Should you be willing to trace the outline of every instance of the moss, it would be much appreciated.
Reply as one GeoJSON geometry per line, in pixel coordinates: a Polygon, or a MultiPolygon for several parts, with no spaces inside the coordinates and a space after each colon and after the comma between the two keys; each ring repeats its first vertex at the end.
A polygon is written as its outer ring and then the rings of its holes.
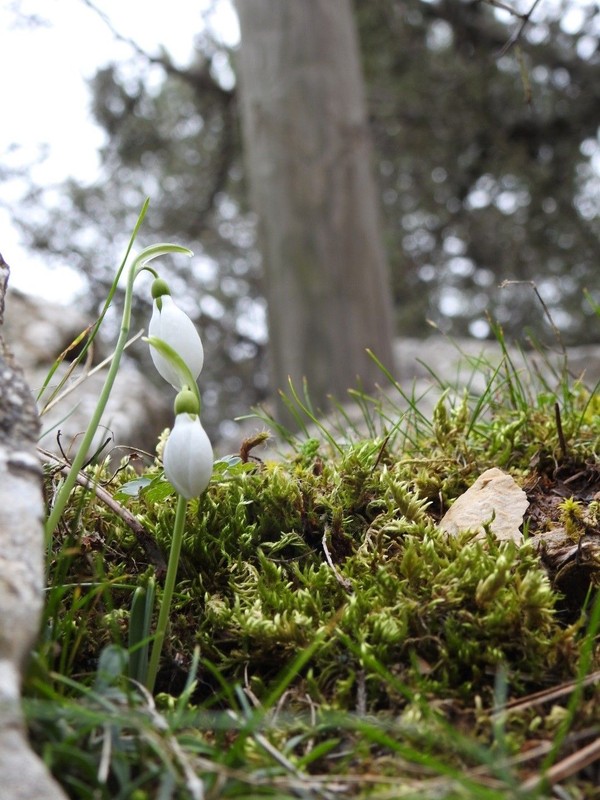
{"type": "MultiPolygon", "coordinates": [[[[305,458],[243,470],[231,469],[213,484],[203,499],[190,503],[169,651],[191,653],[195,644],[228,681],[241,680],[244,674],[264,686],[300,652],[336,623],[316,649],[309,665],[313,686],[326,701],[339,708],[350,702],[358,674],[365,674],[369,708],[402,706],[405,701],[370,668],[371,661],[393,669],[398,681],[440,696],[491,693],[497,665],[506,664],[514,686],[537,685],[551,675],[565,676],[573,669],[572,652],[554,612],[556,597],[534,551],[492,541],[480,542],[469,536],[450,538],[438,530],[429,509],[430,501],[418,494],[418,471],[413,482],[406,479],[413,466],[391,456],[380,457],[382,441],[363,441],[347,447],[339,458],[320,452],[305,458]]],[[[94,648],[106,643],[106,636],[92,633],[93,624],[106,633],[108,619],[124,641],[127,611],[140,563],[132,533],[97,503],[88,499],[80,519],[81,539],[70,547],[71,569],[84,558],[92,575],[95,566],[85,558],[84,534],[92,523],[107,557],[103,563],[105,584],[131,584],[112,592],[113,609],[90,607],[85,629],[91,641],[82,650],[89,661],[94,648]]],[[[163,548],[168,548],[174,513],[173,497],[158,505],[141,496],[129,505],[140,514],[163,548]]]]}
{"type": "MultiPolygon", "coordinates": [[[[436,527],[443,510],[487,467],[503,465],[525,483],[554,459],[562,446],[553,401],[542,393],[524,405],[519,389],[506,390],[514,376],[504,375],[497,391],[491,385],[480,399],[443,393],[428,425],[407,416],[405,428],[341,445],[309,437],[280,462],[262,464],[228,458],[219,463],[207,494],[189,503],[171,634],[171,657],[179,650],[189,657],[195,643],[227,680],[239,680],[243,674],[263,686],[302,650],[324,635],[306,668],[316,692],[338,707],[349,700],[358,674],[366,675],[367,701],[375,706],[389,703],[396,692],[384,687],[370,664],[374,662],[394,671],[399,680],[440,695],[490,692],[499,663],[506,665],[512,686],[533,686],[571,673],[577,656],[576,629],[565,629],[556,613],[557,596],[534,548],[448,537],[436,527]]],[[[58,551],[53,574],[76,584],[88,577],[109,586],[111,598],[85,608],[89,654],[106,639],[93,631],[93,620],[117,620],[116,629],[124,628],[131,594],[153,569],[130,528],[90,494],[77,489],[64,520],[69,532],[58,551]]],[[[176,502],[156,463],[140,477],[125,467],[114,476],[96,474],[141,522],[165,552],[169,547],[176,502]],[[137,480],[143,488],[136,497],[120,491],[137,480]]],[[[589,415],[590,397],[578,391],[563,391],[562,435],[569,438],[570,457],[578,461],[594,459],[597,419],[589,415]]],[[[582,526],[581,502],[574,500],[563,503],[563,518],[568,513],[582,526]]],[[[66,591],[62,605],[75,604],[66,591]]]]}
{"type": "MultiPolygon", "coordinates": [[[[249,697],[256,706],[290,712],[268,735],[293,760],[307,758],[315,771],[356,771],[383,776],[403,775],[405,759],[420,764],[421,752],[442,756],[462,771],[471,747],[483,743],[493,753],[519,754],[534,740],[553,737],[565,714],[564,706],[528,706],[507,714],[500,743],[492,712],[501,685],[513,698],[571,678],[588,657],[590,670],[598,664],[586,638],[587,596],[571,597],[568,617],[537,539],[562,523],[578,534],[574,550],[600,517],[592,497],[600,488],[600,466],[595,453],[600,434],[600,418],[589,414],[590,398],[581,392],[563,392],[562,434],[558,429],[554,397],[541,395],[524,404],[518,390],[507,391],[505,375],[501,392],[490,387],[482,399],[444,393],[429,423],[415,412],[400,423],[389,414],[370,426],[370,437],[305,438],[281,461],[262,463],[230,456],[218,462],[207,494],[188,504],[182,556],[161,673],[158,703],[175,709],[197,646],[201,663],[190,705],[249,711],[239,697],[249,697]],[[437,527],[444,510],[490,466],[503,466],[526,488],[531,503],[526,524],[529,539],[523,547],[465,534],[450,538],[437,527]],[[470,739],[463,753],[454,741],[464,734],[470,739]]],[[[102,648],[127,641],[131,602],[135,589],[157,573],[157,595],[161,595],[161,565],[143,538],[90,492],[76,489],[53,547],[45,633],[34,661],[34,675],[75,677],[92,685],[102,648]]],[[[168,553],[177,500],[156,461],[139,476],[125,464],[115,475],[95,467],[88,471],[143,525],[150,540],[168,553]]],[[[215,731],[210,732],[224,752],[234,742],[232,759],[259,759],[254,740],[215,731]]],[[[577,724],[592,725],[598,710],[595,697],[583,697],[577,724]]]]}

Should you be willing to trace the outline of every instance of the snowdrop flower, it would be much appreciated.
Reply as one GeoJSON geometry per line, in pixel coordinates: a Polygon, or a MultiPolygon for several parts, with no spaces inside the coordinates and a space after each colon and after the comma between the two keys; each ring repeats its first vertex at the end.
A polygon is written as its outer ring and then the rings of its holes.
{"type": "MultiPolygon", "coordinates": [[[[150,337],[155,337],[163,341],[177,353],[187,365],[195,378],[199,375],[203,365],[204,355],[201,339],[191,319],[172,300],[168,286],[164,280],[156,279],[152,285],[152,295],[154,299],[152,316],[149,325],[148,332],[150,337]]],[[[183,389],[183,379],[173,364],[152,346],[150,350],[153,362],[160,375],[176,389],[183,389]]]]}
{"type": "Polygon", "coordinates": [[[209,439],[201,424],[198,414],[198,402],[195,394],[190,389],[185,389],[177,395],[175,402],[175,412],[176,416],[174,426],[166,442],[163,452],[163,465],[166,477],[179,493],[186,499],[198,496],[204,492],[208,485],[213,471],[213,450],[209,439]]]}

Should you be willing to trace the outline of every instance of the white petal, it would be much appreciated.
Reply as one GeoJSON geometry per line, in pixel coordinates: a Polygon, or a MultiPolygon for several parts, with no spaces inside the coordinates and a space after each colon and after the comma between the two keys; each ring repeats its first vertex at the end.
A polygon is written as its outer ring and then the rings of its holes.
{"type": "MultiPolygon", "coordinates": [[[[160,312],[155,301],[153,305],[153,311],[149,326],[149,335],[160,339],[174,349],[187,365],[196,379],[199,375],[203,365],[204,357],[202,342],[197,330],[190,318],[180,309],[176,305],[169,295],[163,295],[161,299],[162,305],[160,312]]],[[[160,375],[176,389],[182,388],[182,379],[175,367],[153,347],[151,347],[151,356],[154,364],[160,375]]]]}
{"type": "Polygon", "coordinates": [[[184,413],[176,416],[174,426],[165,445],[163,453],[163,464],[166,477],[181,495],[187,499],[198,496],[204,492],[208,485],[213,469],[213,452],[211,444],[198,416],[184,413]]]}

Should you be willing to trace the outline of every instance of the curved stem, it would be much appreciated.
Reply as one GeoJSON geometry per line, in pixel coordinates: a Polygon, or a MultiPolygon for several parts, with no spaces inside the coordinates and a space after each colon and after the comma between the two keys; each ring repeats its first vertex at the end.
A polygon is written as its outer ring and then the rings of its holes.
{"type": "Polygon", "coordinates": [[[130,329],[134,281],[141,270],[148,269],[147,262],[166,253],[179,253],[193,255],[187,248],[167,243],[154,245],[144,249],[133,262],[128,274],[120,332],[110,367],[97,404],[80,445],[71,465],[71,469],[57,495],[45,527],[47,548],[49,548],[51,539],[77,480],[77,476],[84,464],[108,401],[120,364],[121,357],[127,342],[130,329]]]}
{"type": "Polygon", "coordinates": [[[179,562],[186,514],[187,500],[179,494],[176,511],[171,548],[160,608],[159,616],[147,675],[146,686],[149,692],[153,692],[170,612],[171,605],[179,562]]]}

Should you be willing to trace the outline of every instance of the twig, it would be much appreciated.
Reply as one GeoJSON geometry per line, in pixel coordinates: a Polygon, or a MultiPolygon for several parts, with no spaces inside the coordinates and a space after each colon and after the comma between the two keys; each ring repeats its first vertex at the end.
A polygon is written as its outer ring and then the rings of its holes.
{"type": "Polygon", "coordinates": [[[573,775],[589,765],[600,759],[600,738],[596,738],[594,741],[571,754],[555,764],[542,775],[537,775],[530,778],[523,783],[522,788],[526,790],[534,789],[540,785],[549,783],[551,785],[559,782],[573,775]]]}
{"type": "MultiPolygon", "coordinates": [[[[40,416],[46,413],[55,405],[60,402],[73,391],[82,383],[109,364],[115,355],[112,352],[107,358],[91,369],[86,370],[79,376],[65,389],[59,394],[51,399],[44,407],[40,414],[40,416]]],[[[127,341],[124,346],[124,350],[140,338],[144,333],[143,329],[127,341]]],[[[73,361],[73,366],[70,371],[77,365],[73,361]]],[[[67,373],[65,380],[69,377],[67,373]]]]}
{"type": "Polygon", "coordinates": [[[85,5],[102,20],[116,40],[129,45],[137,55],[147,60],[150,64],[162,66],[167,74],[174,75],[186,82],[198,93],[199,88],[205,92],[211,92],[225,101],[229,101],[234,95],[233,90],[224,89],[210,77],[210,63],[202,69],[183,69],[176,66],[167,54],[159,56],[153,55],[145,50],[132,38],[121,33],[113,24],[108,15],[91,0],[82,0],[85,5]]]}
{"type": "Polygon", "coordinates": [[[500,9],[506,11],[513,16],[520,18],[524,16],[511,6],[499,0],[484,0],[487,4],[500,9]]]}
{"type": "Polygon", "coordinates": [[[503,5],[501,6],[497,1],[487,0],[493,5],[497,5],[509,11],[515,16],[519,18],[521,22],[511,36],[499,53],[498,58],[503,56],[518,42],[534,11],[540,0],[535,0],[528,12],[521,14],[503,5]]]}
{"type": "MultiPolygon", "coordinates": [[[[162,578],[166,571],[166,563],[162,552],[154,539],[133,514],[116,501],[109,492],[82,472],[79,472],[76,479],[77,483],[85,488],[92,489],[99,500],[103,503],[114,513],[132,530],[150,563],[154,565],[157,577],[162,578]]],[[[38,448],[42,459],[45,463],[58,466],[58,471],[68,474],[70,467],[69,463],[48,451],[38,448]]]]}
{"type": "Polygon", "coordinates": [[[325,526],[325,531],[322,538],[322,545],[326,560],[332,571],[336,579],[345,590],[351,592],[353,587],[350,581],[342,576],[335,566],[332,560],[327,544],[327,537],[330,530],[328,526],[325,526]]]}
{"type": "Polygon", "coordinates": [[[562,425],[560,409],[559,403],[555,401],[554,405],[556,425],[560,448],[563,462],[567,457],[567,445],[562,425]]]}
{"type": "Polygon", "coordinates": [[[555,700],[565,695],[571,694],[578,684],[586,686],[600,682],[600,669],[588,675],[582,681],[574,680],[566,682],[558,686],[554,686],[549,688],[509,702],[501,707],[494,709],[493,714],[499,714],[507,711],[524,710],[537,705],[555,700]]]}

